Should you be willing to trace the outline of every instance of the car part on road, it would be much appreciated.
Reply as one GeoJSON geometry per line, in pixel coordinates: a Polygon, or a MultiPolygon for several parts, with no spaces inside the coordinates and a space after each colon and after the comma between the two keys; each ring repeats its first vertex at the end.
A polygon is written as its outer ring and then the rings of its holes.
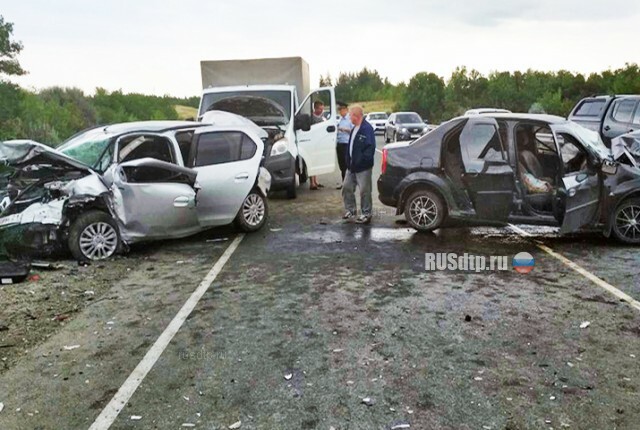
{"type": "Polygon", "coordinates": [[[31,268],[31,264],[27,261],[0,261],[0,285],[12,284],[19,283],[23,282],[27,277],[29,273],[31,268]]]}
{"type": "Polygon", "coordinates": [[[405,211],[405,216],[408,223],[418,231],[431,231],[438,228],[442,223],[444,219],[446,211],[444,204],[439,196],[434,191],[423,189],[412,193],[406,201],[405,211]]]}
{"type": "Polygon", "coordinates": [[[118,250],[120,246],[120,239],[118,227],[112,217],[105,213],[100,211],[92,211],[81,214],[70,227],[68,245],[70,250],[74,258],[79,261],[90,260],[99,260],[106,259],[114,255],[118,250]]]}

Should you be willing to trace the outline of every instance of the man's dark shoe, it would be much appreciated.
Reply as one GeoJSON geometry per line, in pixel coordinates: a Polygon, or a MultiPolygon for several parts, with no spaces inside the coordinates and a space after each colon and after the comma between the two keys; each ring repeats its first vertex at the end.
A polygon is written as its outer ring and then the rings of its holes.
{"type": "Polygon", "coordinates": [[[355,216],[352,212],[348,211],[343,215],[342,219],[345,220],[352,220],[356,217],[355,216]]]}
{"type": "Polygon", "coordinates": [[[359,224],[370,224],[371,222],[371,218],[373,218],[369,215],[361,215],[356,219],[356,223],[359,224]]]}

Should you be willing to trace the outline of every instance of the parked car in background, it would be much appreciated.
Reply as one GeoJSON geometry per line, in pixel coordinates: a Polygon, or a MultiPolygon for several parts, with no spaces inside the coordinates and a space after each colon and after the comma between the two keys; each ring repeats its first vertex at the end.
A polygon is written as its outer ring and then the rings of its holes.
{"type": "Polygon", "coordinates": [[[121,248],[136,242],[184,237],[211,227],[235,223],[237,227],[248,232],[259,230],[266,222],[268,215],[267,193],[270,187],[270,175],[263,165],[264,144],[254,125],[238,124],[230,126],[211,125],[188,122],[157,121],[120,124],[90,129],[71,138],[57,150],[32,141],[0,142],[0,165],[4,165],[5,195],[1,196],[0,228],[4,237],[11,228],[19,238],[16,253],[49,253],[67,247],[77,260],[97,260],[111,257],[121,248]]]}
{"type": "Polygon", "coordinates": [[[495,108],[475,108],[473,109],[467,110],[464,115],[466,116],[473,115],[479,115],[493,113],[511,113],[511,111],[505,109],[495,108]]]}
{"type": "Polygon", "coordinates": [[[410,140],[418,138],[429,131],[427,125],[420,115],[414,112],[397,112],[390,115],[386,124],[384,134],[385,143],[410,140]]]}
{"type": "Polygon", "coordinates": [[[456,118],[439,126],[436,130],[415,141],[386,145],[382,155],[382,173],[378,181],[379,198],[382,203],[396,208],[398,215],[404,213],[408,223],[418,231],[428,231],[462,222],[475,225],[501,225],[512,223],[559,226],[561,234],[584,229],[596,229],[625,243],[640,244],[640,154],[631,152],[623,141],[615,154],[605,147],[599,135],[575,123],[556,116],[529,114],[487,114],[456,118]],[[546,185],[537,189],[529,184],[537,182],[546,185]]]}
{"type": "Polygon", "coordinates": [[[375,132],[384,132],[388,117],[388,115],[384,112],[371,112],[366,115],[365,118],[374,128],[375,132]]]}
{"type": "Polygon", "coordinates": [[[603,95],[584,98],[575,105],[568,117],[568,119],[578,123],[587,128],[600,134],[606,146],[610,147],[612,139],[621,135],[635,131],[640,129],[640,95],[603,95]]]}

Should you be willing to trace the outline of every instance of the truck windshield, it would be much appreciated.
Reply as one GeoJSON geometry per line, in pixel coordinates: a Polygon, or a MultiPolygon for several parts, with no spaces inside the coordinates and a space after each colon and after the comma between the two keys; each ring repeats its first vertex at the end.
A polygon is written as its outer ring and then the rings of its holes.
{"type": "Polygon", "coordinates": [[[221,110],[243,116],[251,120],[259,126],[278,125],[287,125],[290,121],[292,105],[291,91],[264,91],[247,91],[207,93],[203,95],[200,115],[212,110],[221,110]]]}

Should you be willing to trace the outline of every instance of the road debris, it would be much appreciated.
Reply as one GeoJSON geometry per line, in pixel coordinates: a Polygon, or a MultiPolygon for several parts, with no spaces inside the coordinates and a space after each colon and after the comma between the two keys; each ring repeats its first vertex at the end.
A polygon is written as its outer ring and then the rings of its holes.
{"type": "Polygon", "coordinates": [[[583,329],[584,329],[590,326],[591,322],[587,321],[580,323],[580,328],[583,329]]]}
{"type": "Polygon", "coordinates": [[[270,231],[273,232],[277,232],[282,231],[282,228],[271,228],[270,231]]]}
{"type": "Polygon", "coordinates": [[[142,416],[133,415],[129,418],[133,421],[138,421],[142,419],[142,416]]]}
{"type": "Polygon", "coordinates": [[[237,421],[229,426],[228,428],[231,430],[237,429],[241,428],[242,423],[240,422],[242,421],[237,421]]]}
{"type": "Polygon", "coordinates": [[[291,380],[293,375],[291,374],[293,373],[289,373],[284,375],[285,380],[291,380]]]}
{"type": "Polygon", "coordinates": [[[66,346],[65,344],[64,349],[66,351],[71,351],[80,348],[80,345],[76,345],[66,346]]]}
{"type": "Polygon", "coordinates": [[[1,401],[0,403],[0,413],[2,412],[4,408],[4,405],[1,401]]]}
{"type": "Polygon", "coordinates": [[[191,423],[184,423],[183,422],[182,427],[191,427],[191,428],[196,426],[195,424],[191,423]]]}
{"type": "Polygon", "coordinates": [[[215,238],[217,239],[212,239],[206,240],[206,243],[212,243],[228,241],[230,239],[226,238],[215,238]]]}
{"type": "Polygon", "coordinates": [[[364,397],[361,402],[366,405],[368,406],[372,406],[375,404],[375,400],[369,397],[364,397]]]}
{"type": "Polygon", "coordinates": [[[391,430],[408,429],[410,428],[410,424],[406,423],[402,423],[394,425],[391,428],[391,430]]]}

